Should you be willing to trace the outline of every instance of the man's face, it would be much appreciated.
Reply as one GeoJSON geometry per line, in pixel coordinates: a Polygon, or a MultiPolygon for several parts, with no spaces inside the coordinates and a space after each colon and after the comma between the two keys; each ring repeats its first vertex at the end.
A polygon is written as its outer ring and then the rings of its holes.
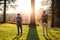
{"type": "Polygon", "coordinates": [[[42,14],[45,15],[45,13],[42,14]]]}
{"type": "Polygon", "coordinates": [[[20,17],[20,15],[17,15],[17,17],[20,17]]]}

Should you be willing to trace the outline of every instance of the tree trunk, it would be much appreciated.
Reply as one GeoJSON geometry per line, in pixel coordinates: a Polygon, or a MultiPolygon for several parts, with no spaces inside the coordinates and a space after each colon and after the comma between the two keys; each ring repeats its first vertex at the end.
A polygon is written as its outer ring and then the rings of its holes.
{"type": "Polygon", "coordinates": [[[4,0],[4,8],[3,19],[3,23],[6,23],[6,0],[4,0]]]}
{"type": "Polygon", "coordinates": [[[32,9],[30,21],[30,26],[36,26],[35,21],[35,0],[31,0],[31,11],[32,9]]]}
{"type": "Polygon", "coordinates": [[[58,17],[57,27],[59,27],[60,25],[60,0],[58,0],[56,1],[57,5],[57,19],[58,17]]]}
{"type": "Polygon", "coordinates": [[[52,0],[52,18],[51,27],[54,27],[54,12],[55,14],[54,9],[54,0],[52,0]]]}

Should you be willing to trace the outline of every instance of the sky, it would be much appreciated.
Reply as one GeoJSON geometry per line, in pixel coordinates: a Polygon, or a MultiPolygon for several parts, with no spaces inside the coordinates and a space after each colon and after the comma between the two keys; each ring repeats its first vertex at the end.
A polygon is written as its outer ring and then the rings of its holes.
{"type": "MultiPolygon", "coordinates": [[[[16,9],[12,9],[14,8],[9,7],[9,11],[8,9],[7,13],[18,13],[23,12],[30,13],[31,11],[31,4],[30,0],[16,0],[15,4],[17,5],[16,9]]],[[[11,4],[13,4],[12,2],[11,4]]]]}
{"type": "MultiPolygon", "coordinates": [[[[17,1],[13,4],[12,2],[10,5],[17,5],[15,9],[11,7],[10,6],[6,12],[9,13],[17,13],[24,12],[28,14],[32,13],[31,12],[31,0],[15,0],[17,1]]],[[[50,5],[46,5],[42,6],[41,2],[43,1],[41,0],[35,0],[35,9],[36,13],[40,8],[42,8],[46,10],[50,5]]],[[[48,0],[43,0],[46,1],[48,0]]],[[[49,2],[50,4],[50,1],[49,2]]],[[[48,4],[48,3],[47,2],[47,4],[48,4]]]]}

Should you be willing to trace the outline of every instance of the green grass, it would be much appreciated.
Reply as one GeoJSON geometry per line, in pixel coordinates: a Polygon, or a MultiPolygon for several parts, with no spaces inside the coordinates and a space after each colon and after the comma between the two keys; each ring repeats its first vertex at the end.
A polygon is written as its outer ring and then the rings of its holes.
{"type": "MultiPolygon", "coordinates": [[[[45,37],[44,35],[43,37],[42,28],[41,26],[37,26],[36,28],[32,27],[28,27],[28,25],[23,25],[23,32],[22,37],[19,38],[19,40],[48,40],[46,39],[50,40],[48,39],[55,40],[60,40],[60,28],[49,28],[49,32],[48,36],[45,37]]],[[[17,32],[17,26],[14,24],[9,24],[5,23],[7,24],[0,24],[0,40],[12,40],[15,36],[16,38],[17,32]]]]}

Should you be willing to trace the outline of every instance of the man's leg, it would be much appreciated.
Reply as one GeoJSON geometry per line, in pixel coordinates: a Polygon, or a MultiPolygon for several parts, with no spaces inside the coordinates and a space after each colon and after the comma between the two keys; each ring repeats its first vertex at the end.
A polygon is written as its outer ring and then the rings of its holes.
{"type": "Polygon", "coordinates": [[[19,25],[19,34],[22,35],[22,25],[19,25]]]}
{"type": "Polygon", "coordinates": [[[19,36],[19,26],[17,24],[17,30],[19,36]]]}
{"type": "Polygon", "coordinates": [[[48,27],[46,23],[46,35],[48,35],[48,27]]]}
{"type": "Polygon", "coordinates": [[[45,35],[44,26],[44,24],[42,24],[43,26],[43,35],[45,35]]]}
{"type": "Polygon", "coordinates": [[[20,25],[21,31],[21,36],[22,34],[22,25],[20,25]]]}

